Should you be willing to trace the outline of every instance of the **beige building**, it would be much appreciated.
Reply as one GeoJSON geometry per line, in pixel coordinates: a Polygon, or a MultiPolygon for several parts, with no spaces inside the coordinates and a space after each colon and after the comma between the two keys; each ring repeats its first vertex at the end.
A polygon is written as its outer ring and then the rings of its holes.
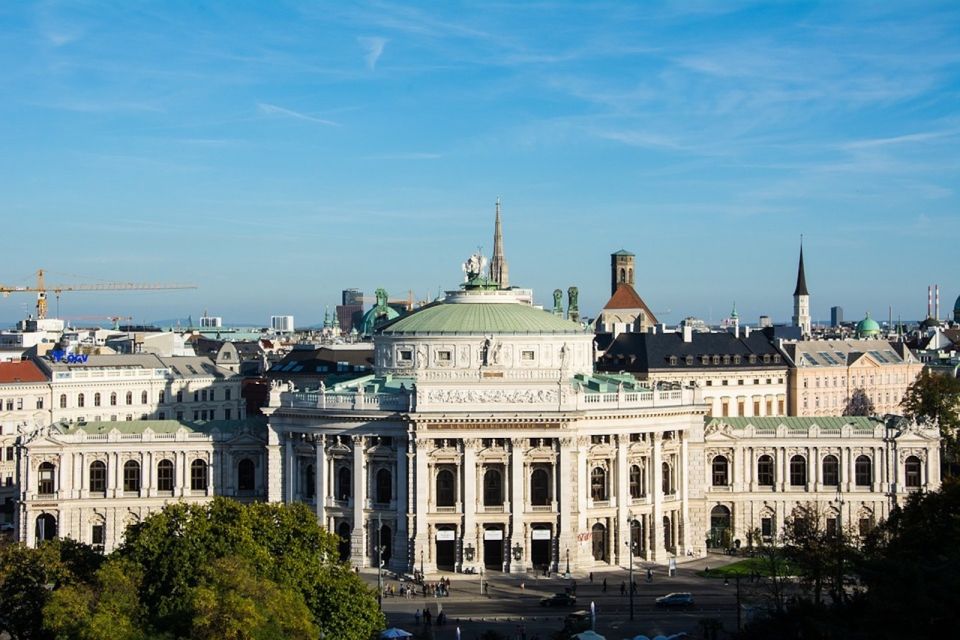
{"type": "Polygon", "coordinates": [[[815,340],[784,343],[781,348],[790,364],[788,379],[789,413],[796,416],[832,416],[844,414],[852,402],[855,414],[863,404],[862,398],[868,399],[873,406],[872,415],[897,414],[902,412],[901,401],[907,388],[922,371],[923,365],[912,351],[902,343],[894,343],[883,340],[815,340]]]}

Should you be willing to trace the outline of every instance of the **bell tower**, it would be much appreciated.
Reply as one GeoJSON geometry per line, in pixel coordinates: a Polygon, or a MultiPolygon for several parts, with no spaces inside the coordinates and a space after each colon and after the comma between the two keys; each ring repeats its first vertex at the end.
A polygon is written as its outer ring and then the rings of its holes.
{"type": "Polygon", "coordinates": [[[801,328],[801,333],[804,338],[808,338],[811,334],[810,297],[806,284],[803,254],[802,237],[801,244],[796,287],[793,295],[794,303],[793,326],[801,328]]]}
{"type": "Polygon", "coordinates": [[[628,284],[633,288],[635,284],[635,254],[623,250],[611,254],[611,295],[615,294],[619,284],[628,284]]]}

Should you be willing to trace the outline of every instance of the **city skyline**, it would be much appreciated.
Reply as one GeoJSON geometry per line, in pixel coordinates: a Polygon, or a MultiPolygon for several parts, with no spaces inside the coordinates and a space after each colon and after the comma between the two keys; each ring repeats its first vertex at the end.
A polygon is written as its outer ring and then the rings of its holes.
{"type": "MultiPolygon", "coordinates": [[[[0,180],[6,237],[35,240],[6,244],[0,284],[29,285],[39,267],[55,282],[193,282],[198,291],[62,296],[62,316],[123,315],[143,320],[200,315],[204,309],[230,323],[266,323],[272,314],[291,314],[304,324],[318,324],[344,288],[385,288],[395,297],[434,295],[459,284],[459,263],[479,245],[492,251],[494,200],[503,197],[504,243],[514,285],[531,288],[546,307],[553,289],[579,286],[582,313],[595,316],[605,301],[609,254],[621,248],[637,253],[637,291],[668,325],[690,314],[718,322],[736,304],[744,323],[754,325],[760,313],[788,322],[801,233],[814,321],[828,322],[830,306],[843,306],[846,319],[900,317],[917,320],[925,314],[927,285],[940,283],[942,317],[960,292],[955,278],[957,179],[959,12],[948,3],[926,3],[920,8],[709,3],[674,5],[455,5],[422,9],[387,3],[330,7],[315,5],[140,7],[48,4],[0,8],[7,35],[0,47],[7,98],[0,106],[0,133],[7,144],[0,180]]],[[[33,296],[17,293],[0,301],[0,318],[12,322],[33,310],[33,296]]]]}

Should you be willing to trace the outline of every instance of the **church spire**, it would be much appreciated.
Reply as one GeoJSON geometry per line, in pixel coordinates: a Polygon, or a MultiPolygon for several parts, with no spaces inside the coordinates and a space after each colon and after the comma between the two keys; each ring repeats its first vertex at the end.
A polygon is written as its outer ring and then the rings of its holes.
{"type": "Polygon", "coordinates": [[[507,262],[503,250],[503,239],[500,209],[500,198],[498,197],[496,201],[495,228],[493,254],[490,264],[490,280],[498,283],[500,288],[505,289],[509,288],[509,274],[507,262]]]}
{"type": "Polygon", "coordinates": [[[809,295],[806,284],[805,275],[803,253],[802,236],[801,237],[801,241],[799,263],[796,287],[793,295],[796,296],[802,295],[807,296],[809,295]]]}

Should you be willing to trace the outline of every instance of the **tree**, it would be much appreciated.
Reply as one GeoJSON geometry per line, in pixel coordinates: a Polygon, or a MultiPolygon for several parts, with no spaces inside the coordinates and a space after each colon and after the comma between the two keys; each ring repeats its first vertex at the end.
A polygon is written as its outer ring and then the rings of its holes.
{"type": "Polygon", "coordinates": [[[955,463],[960,457],[960,443],[958,443],[958,432],[960,432],[960,379],[945,375],[936,374],[925,370],[907,389],[901,402],[906,418],[918,422],[934,423],[938,425],[942,436],[941,447],[944,462],[955,463]]]}
{"type": "Polygon", "coordinates": [[[299,592],[291,588],[284,588],[272,581],[257,577],[249,563],[238,557],[226,557],[215,561],[206,569],[203,583],[191,591],[193,610],[191,638],[198,640],[247,640],[274,639],[311,640],[319,636],[319,631],[313,623],[313,617],[299,592]]]}
{"type": "Polygon", "coordinates": [[[872,416],[876,414],[875,405],[864,389],[858,388],[853,391],[843,411],[843,416],[872,416]]]}
{"type": "Polygon", "coordinates": [[[788,587],[790,583],[790,564],[785,549],[775,540],[764,542],[758,531],[755,539],[759,542],[756,553],[758,573],[761,575],[759,585],[762,597],[769,603],[769,608],[778,613],[782,613],[786,606],[786,596],[788,587]]]}
{"type": "Polygon", "coordinates": [[[50,637],[43,627],[43,608],[55,590],[62,586],[78,583],[91,578],[103,558],[89,546],[66,539],[42,543],[38,548],[31,548],[21,544],[0,545],[0,631],[6,631],[14,640],[39,639],[50,637]]]}
{"type": "Polygon", "coordinates": [[[91,582],[68,585],[56,590],[43,609],[44,627],[58,637],[82,640],[97,640],[103,638],[114,640],[141,640],[147,636],[143,607],[140,602],[138,593],[142,580],[142,574],[138,567],[124,560],[109,560],[99,569],[91,582]]]}
{"type": "MultiPolygon", "coordinates": [[[[286,505],[259,503],[245,505],[222,497],[204,505],[172,504],[130,528],[117,554],[140,567],[143,577],[140,593],[149,623],[159,631],[185,636],[190,635],[198,594],[197,589],[204,586],[214,591],[201,593],[210,607],[210,594],[218,592],[216,583],[211,583],[207,567],[223,558],[242,557],[256,577],[300,595],[312,614],[314,624],[329,637],[365,640],[385,623],[373,592],[345,565],[338,561],[338,538],[317,525],[315,514],[302,504],[286,505]]],[[[233,573],[233,579],[240,580],[240,573],[233,573]]]]}
{"type": "Polygon", "coordinates": [[[805,590],[810,594],[815,605],[821,604],[824,588],[828,589],[835,603],[844,600],[846,587],[854,566],[856,551],[851,543],[852,537],[849,532],[849,526],[845,531],[838,515],[833,529],[826,527],[827,515],[818,503],[806,503],[797,506],[784,523],[784,542],[788,556],[805,590]]]}

